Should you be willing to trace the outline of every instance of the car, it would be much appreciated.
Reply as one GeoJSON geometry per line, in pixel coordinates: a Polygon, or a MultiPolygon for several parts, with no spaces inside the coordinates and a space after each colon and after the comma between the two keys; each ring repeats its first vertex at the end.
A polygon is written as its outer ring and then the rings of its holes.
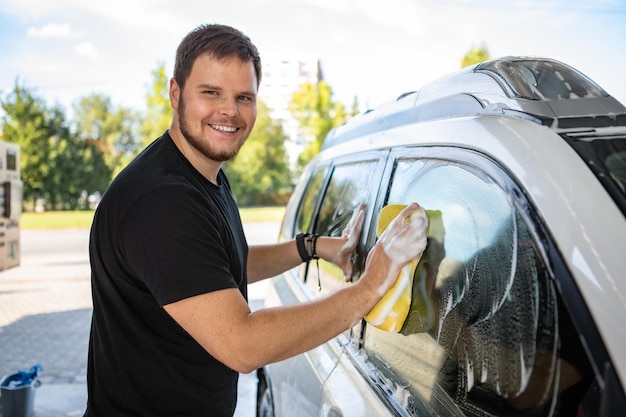
{"type": "MultiPolygon", "coordinates": [[[[449,75],[354,118],[329,133],[319,154],[307,165],[286,208],[278,240],[292,239],[299,233],[339,236],[360,203],[367,205],[362,234],[355,256],[356,281],[363,270],[368,251],[375,243],[378,217],[382,207],[417,201],[440,231],[429,235],[427,247],[413,277],[410,311],[399,329],[389,331],[363,319],[343,334],[308,352],[258,369],[257,416],[445,416],[619,416],[626,410],[626,191],[626,108],[585,75],[562,62],[547,58],[517,56],[490,60],[449,75]]],[[[322,260],[313,260],[270,280],[265,306],[289,305],[313,300],[347,284],[339,268],[322,260]]]]}

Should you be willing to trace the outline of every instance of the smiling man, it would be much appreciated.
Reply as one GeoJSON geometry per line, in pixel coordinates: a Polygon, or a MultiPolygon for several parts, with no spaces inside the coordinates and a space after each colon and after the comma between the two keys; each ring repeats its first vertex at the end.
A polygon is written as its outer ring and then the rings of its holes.
{"type": "Polygon", "coordinates": [[[258,52],[248,38],[236,29],[221,25],[203,25],[188,34],[178,48],[173,78],[170,82],[170,99],[174,114],[171,128],[136,157],[109,186],[95,214],[90,237],[90,257],[92,272],[93,313],[88,364],[88,402],[86,416],[213,416],[232,416],[236,405],[238,372],[248,373],[262,366],[310,350],[349,328],[371,310],[393,284],[403,266],[426,248],[426,223],[421,216],[410,216],[420,208],[415,203],[404,209],[369,253],[367,265],[358,282],[311,303],[251,312],[247,303],[247,284],[279,274],[317,256],[340,266],[348,278],[352,273],[351,256],[359,240],[364,208],[358,209],[341,237],[305,236],[271,245],[249,247],[222,163],[234,157],[247,139],[255,123],[257,93],[262,71],[258,52]]]}

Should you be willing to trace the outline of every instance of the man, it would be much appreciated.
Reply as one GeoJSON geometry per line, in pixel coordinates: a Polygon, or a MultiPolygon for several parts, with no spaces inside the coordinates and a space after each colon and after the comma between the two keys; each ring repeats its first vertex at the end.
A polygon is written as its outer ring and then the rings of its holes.
{"type": "Polygon", "coordinates": [[[92,272],[93,315],[88,364],[88,407],[85,416],[232,416],[235,408],[238,372],[248,373],[264,365],[307,351],[341,333],[366,314],[393,284],[402,266],[424,250],[426,221],[419,216],[408,217],[418,209],[416,203],[405,209],[370,252],[365,270],[359,281],[323,299],[301,305],[251,312],[247,304],[247,284],[276,275],[316,256],[338,264],[349,278],[352,272],[351,257],[359,238],[364,208],[359,209],[341,238],[308,236],[272,245],[248,247],[227,179],[221,169],[222,163],[235,156],[254,126],[261,67],[258,51],[246,36],[231,27],[217,25],[200,26],[185,37],[178,48],[173,78],[170,82],[170,99],[174,114],[170,130],[144,150],[111,184],[97,209],[91,230],[90,253],[92,272]]]}

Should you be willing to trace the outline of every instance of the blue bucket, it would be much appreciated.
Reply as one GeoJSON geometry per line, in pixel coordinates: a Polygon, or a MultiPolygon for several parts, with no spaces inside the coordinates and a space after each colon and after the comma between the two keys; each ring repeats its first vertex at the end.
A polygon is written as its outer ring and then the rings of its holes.
{"type": "Polygon", "coordinates": [[[2,417],[32,417],[34,409],[34,388],[40,385],[38,373],[42,368],[38,364],[31,368],[30,372],[20,371],[6,375],[0,380],[0,403],[2,407],[2,417]]]}

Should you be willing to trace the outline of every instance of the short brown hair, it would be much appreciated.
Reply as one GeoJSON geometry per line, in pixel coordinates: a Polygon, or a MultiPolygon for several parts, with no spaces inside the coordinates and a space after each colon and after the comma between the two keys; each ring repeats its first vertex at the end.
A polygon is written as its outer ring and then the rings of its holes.
{"type": "Polygon", "coordinates": [[[247,36],[240,31],[229,26],[216,24],[207,24],[199,26],[184,37],[177,50],[174,71],[174,78],[182,90],[190,74],[193,64],[200,55],[208,54],[218,60],[237,56],[242,62],[249,62],[253,63],[257,79],[257,85],[260,85],[262,73],[260,56],[256,47],[247,36]]]}

